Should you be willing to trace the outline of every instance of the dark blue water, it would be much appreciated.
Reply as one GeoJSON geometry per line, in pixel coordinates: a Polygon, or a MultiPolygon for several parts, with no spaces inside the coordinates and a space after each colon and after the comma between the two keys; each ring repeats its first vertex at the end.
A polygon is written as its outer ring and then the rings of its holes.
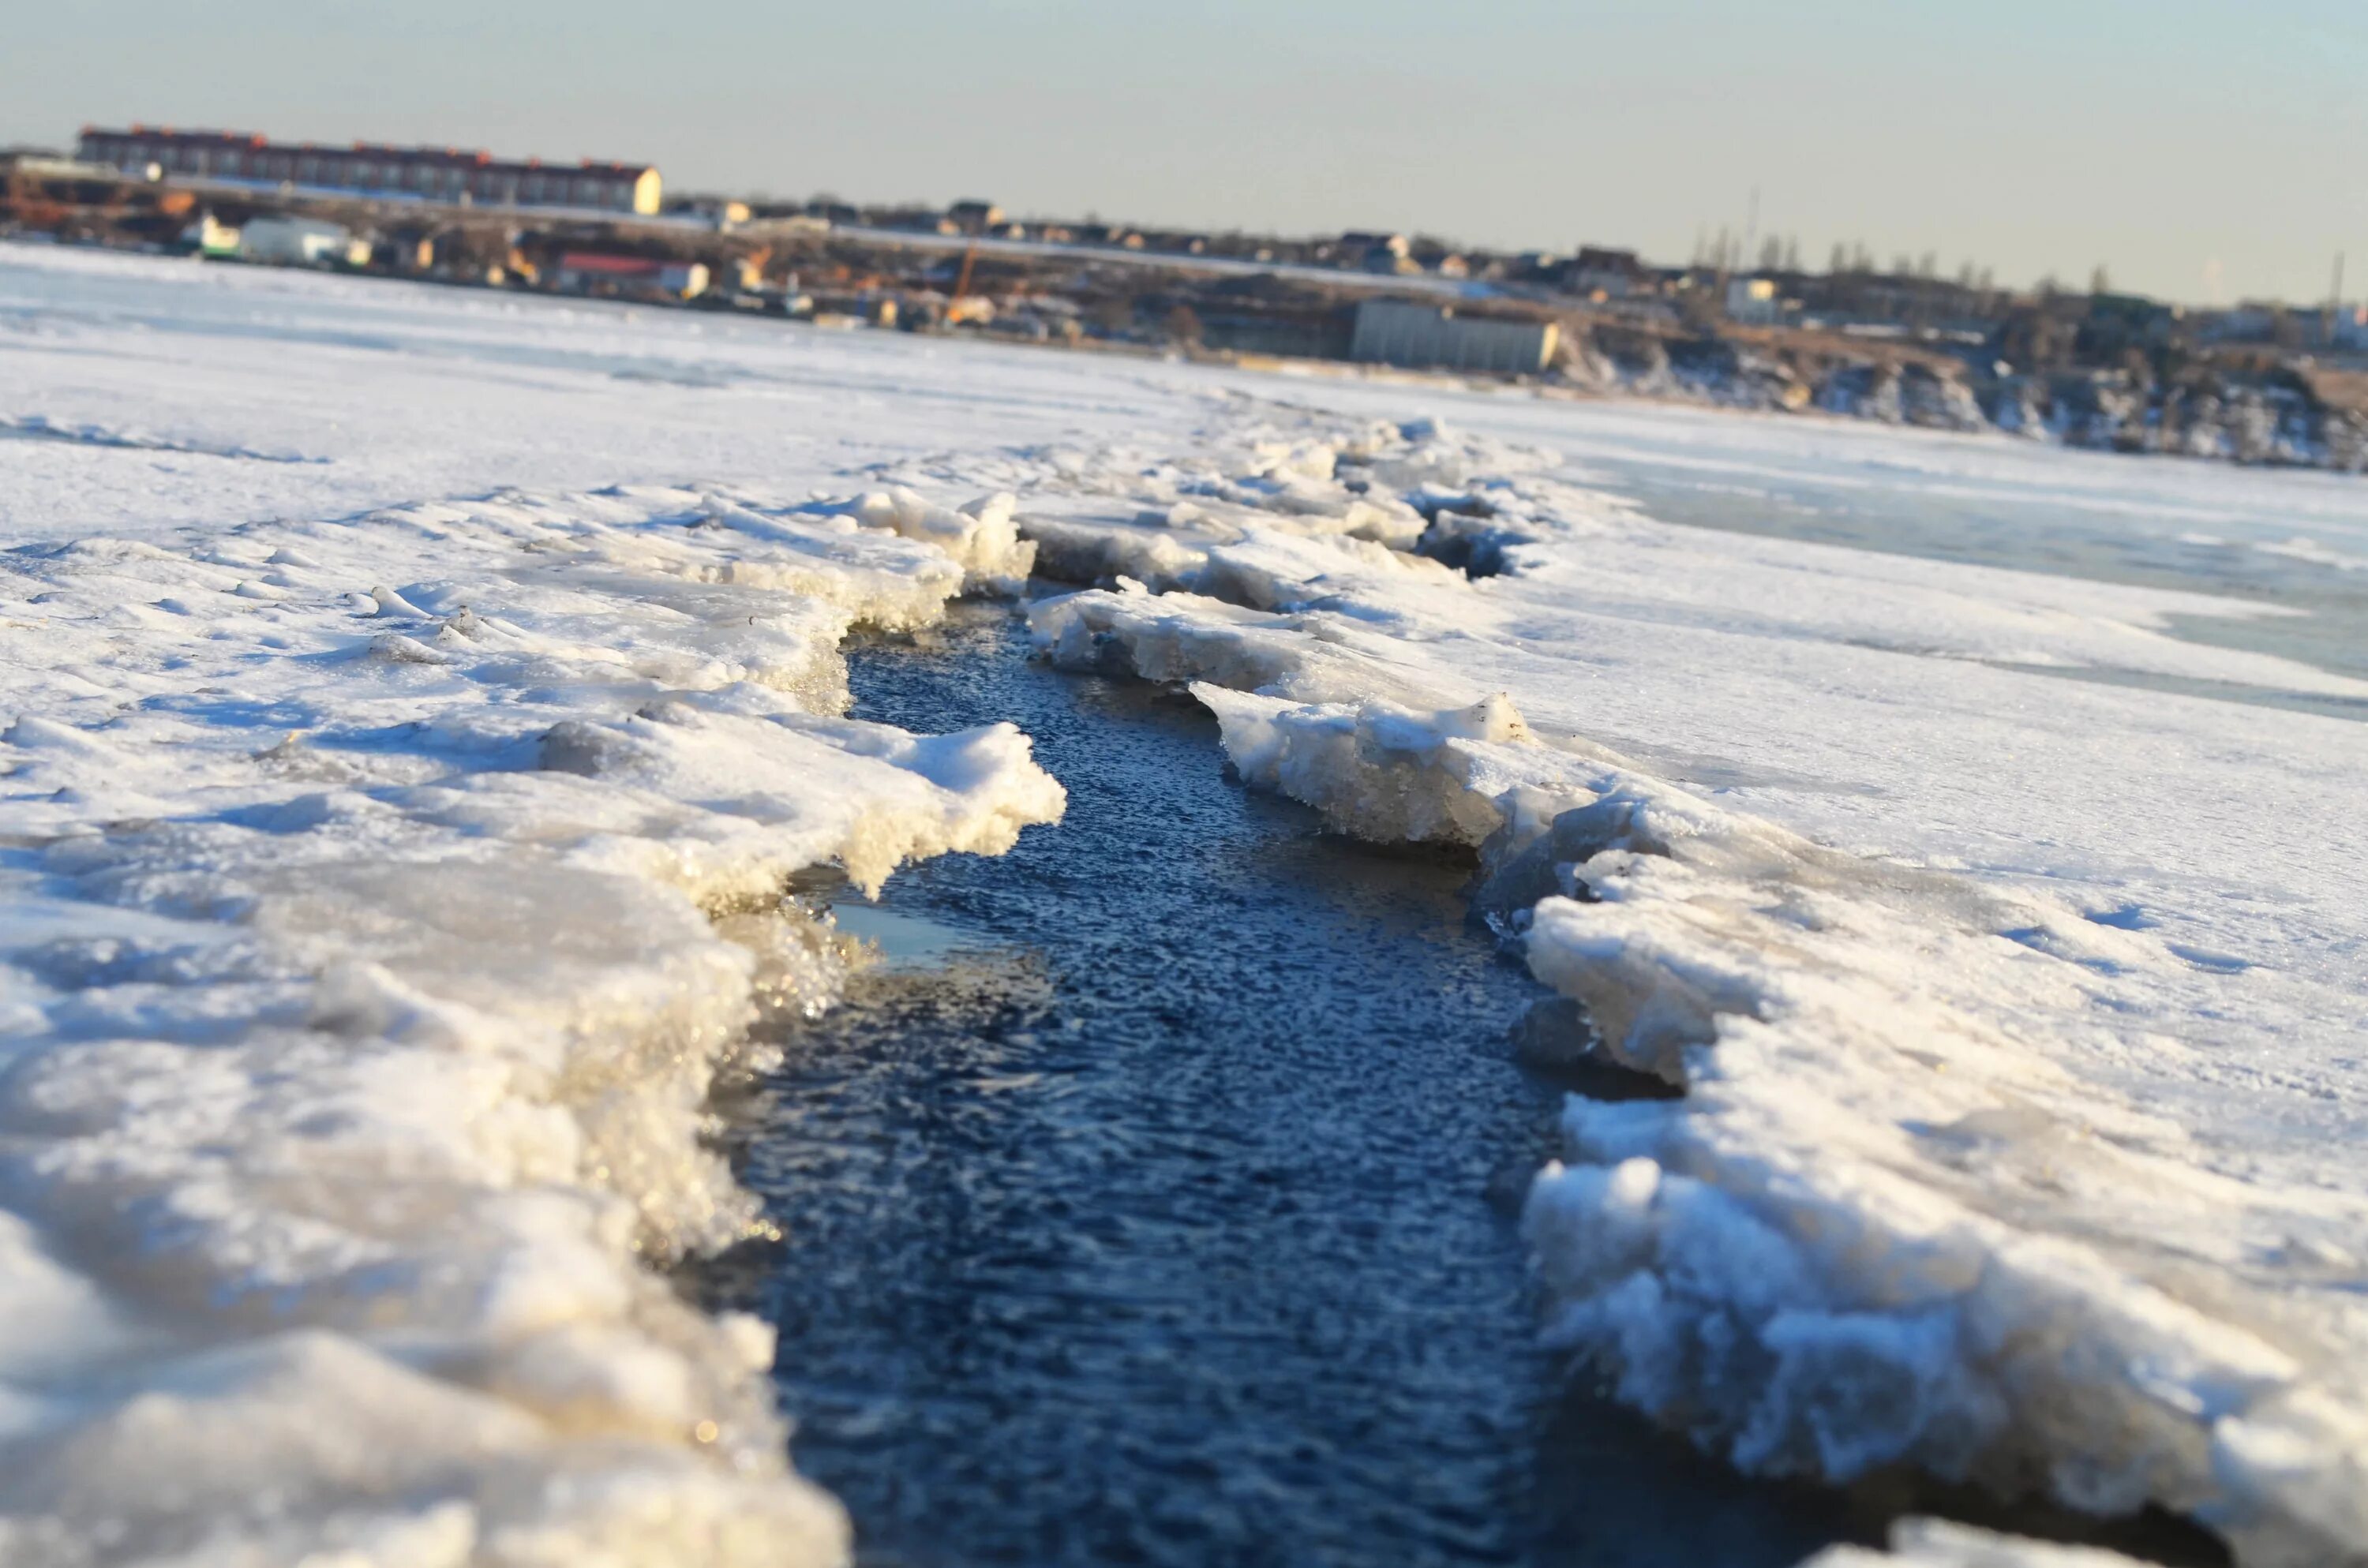
{"type": "Polygon", "coordinates": [[[998,859],[956,857],[897,874],[879,916],[848,914],[902,957],[866,976],[845,1007],[791,1039],[789,1066],[734,1111],[735,1158],[788,1239],[703,1276],[707,1299],[760,1312],[781,1328],[779,1378],[799,1467],[846,1501],[871,1564],[1789,1564],[1864,1517],[1827,1493],[1745,1482],[1591,1393],[1535,1348],[1511,1199],[1550,1151],[1559,1091],[1515,1064],[1505,1031],[1539,992],[1464,916],[1465,864],[1324,835],[1312,813],[1227,778],[1212,722],[1190,699],[1030,665],[1006,611],[975,612],[925,646],[857,653],[858,714],[930,733],[1012,718],[1070,790],[1068,817],[998,859]]]}

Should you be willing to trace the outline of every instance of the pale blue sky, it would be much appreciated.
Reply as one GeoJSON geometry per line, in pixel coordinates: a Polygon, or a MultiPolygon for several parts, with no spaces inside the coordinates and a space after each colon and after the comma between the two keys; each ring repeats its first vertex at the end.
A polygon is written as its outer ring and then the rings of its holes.
{"type": "Polygon", "coordinates": [[[1561,248],[1599,241],[1683,260],[1702,226],[1742,225],[1751,187],[1761,188],[1763,231],[1795,234],[1817,265],[1836,240],[1995,266],[2002,278],[2085,280],[2100,261],[2119,284],[2185,299],[2324,295],[2332,254],[2351,250],[2355,296],[2368,290],[2368,0],[1985,0],[1405,3],[1401,0],[1225,0],[1162,6],[1044,0],[807,4],[630,0],[74,0],[35,10],[28,0],[0,41],[0,141],[65,142],[85,120],[234,126],[291,138],[455,142],[518,154],[651,158],[674,187],[837,192],[858,200],[990,196],[1014,210],[1308,233],[1353,226],[1427,229],[1470,242],[1561,248]]]}

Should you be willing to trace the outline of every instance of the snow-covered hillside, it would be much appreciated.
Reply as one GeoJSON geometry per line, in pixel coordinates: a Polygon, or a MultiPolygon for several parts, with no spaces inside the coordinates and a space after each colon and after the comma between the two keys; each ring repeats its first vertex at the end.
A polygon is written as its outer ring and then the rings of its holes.
{"type": "MultiPolygon", "coordinates": [[[[2008,541],[2001,569],[1657,522],[1544,449],[1610,439],[1588,411],[31,249],[0,249],[0,1561],[116,1562],[215,1545],[276,1562],[324,1548],[356,1562],[823,1561],[844,1529],[788,1472],[757,1369],[770,1353],[761,1325],[699,1317],[648,1264],[730,1237],[749,1210],[698,1140],[701,1099],[750,1018],[827,1002],[838,960],[810,923],[779,907],[784,876],[836,858],[860,881],[898,860],[1007,845],[1023,825],[1058,818],[1024,736],[996,728],[924,739],[842,719],[838,639],[925,624],[965,585],[1006,588],[1028,569],[1082,589],[1029,617],[1055,663],[1190,684],[1253,785],[1311,802],[1340,828],[1474,845],[1477,899],[1563,1001],[1523,1032],[1540,1061],[1593,1051],[1684,1086],[1679,1099],[1575,1100],[1527,1218],[1556,1339],[1599,1360],[1622,1394],[1741,1464],[1839,1480],[1899,1460],[2103,1511],[2155,1501],[2210,1522],[2251,1564],[2368,1561],[2368,851],[2349,829],[2368,756],[2368,683],[2259,650],[2172,634],[2281,612],[2195,592],[2051,576],[2047,539],[2008,541]]],[[[1867,486],[1956,449],[1930,436],[1852,435],[1867,486]]],[[[2115,493],[2110,460],[2037,449],[2009,458],[2091,500],[2115,493]]],[[[2214,491],[2275,513],[2289,488],[2309,477],[2214,473],[2214,491]]],[[[2368,529],[2368,506],[2294,487],[2322,537],[2368,529]]],[[[1725,439],[1695,414],[1654,427],[1673,445],[1725,439]]]]}

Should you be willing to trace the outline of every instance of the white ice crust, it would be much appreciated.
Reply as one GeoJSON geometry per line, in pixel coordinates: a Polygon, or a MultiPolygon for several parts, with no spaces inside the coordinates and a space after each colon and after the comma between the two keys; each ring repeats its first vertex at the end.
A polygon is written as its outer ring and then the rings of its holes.
{"type": "MultiPolygon", "coordinates": [[[[1533,1051],[1597,1055],[1685,1087],[1682,1099],[1570,1100],[1564,1156],[1535,1183],[1526,1216],[1554,1338],[1598,1361],[1622,1394],[1750,1470],[1844,1480],[1896,1463],[2111,1514],[2153,1502],[2210,1520],[2253,1564],[2352,1562],[2368,1551],[2368,1316],[2360,1306],[2368,1179],[2328,1149],[2362,1146],[2364,1078],[2347,1049],[2362,1012],[2357,846],[2340,838],[2342,780],[2368,759],[2358,724],[2029,674],[2103,666],[2362,696],[2362,683],[2266,657],[2179,643],[2153,630],[2172,610],[2241,612],[2180,596],[1686,535],[1546,476],[1548,459],[1479,437],[1338,426],[1333,513],[1431,494],[1396,488],[1417,472],[1454,477],[1453,531],[1429,530],[1420,548],[1499,574],[1473,577],[1306,524],[1317,498],[1297,485],[1284,527],[1207,540],[1165,594],[1123,583],[1038,604],[1036,636],[1055,662],[1191,683],[1245,780],[1307,801],[1347,833],[1475,845],[1485,867],[1478,897],[1573,1010],[1531,1020],[1533,1051]],[[1781,722],[1798,738],[1738,766],[1686,766],[1703,712],[1743,732],[1781,722]],[[2299,834],[2265,885],[2260,858],[2171,826],[2255,834],[2266,811],[2299,834]],[[1968,730],[1993,770],[2062,780],[2053,802],[1947,771],[1968,730]],[[1658,766],[1600,744],[1605,733],[1659,742],[1658,766]],[[1913,636],[1912,658],[1867,652],[1913,636]]],[[[1135,468],[1116,546],[1148,558],[1134,531],[1165,494],[1207,482],[1135,468]]],[[[1237,470],[1304,437],[1302,422],[1230,455],[1237,470]]]]}
{"type": "MultiPolygon", "coordinates": [[[[751,1233],[757,1211],[702,1141],[707,1091],[760,1012],[823,1006],[845,967],[836,943],[779,898],[790,872],[832,861],[866,887],[918,856],[1008,848],[1023,825],[1057,819],[1064,797],[1008,724],[933,738],[848,720],[842,636],[929,624],[952,595],[1026,571],[1006,495],[954,511],[894,487],[825,503],[738,487],[643,484],[576,494],[523,491],[121,535],[78,526],[71,491],[51,494],[52,528],[14,528],[0,579],[0,763],[7,795],[0,917],[0,1563],[829,1564],[848,1550],[841,1510],[791,1473],[767,1389],[770,1328],[689,1310],[652,1265],[751,1233]]],[[[95,452],[185,461],[196,440],[94,446],[95,452]]],[[[5,476],[19,509],[40,475],[5,476]]]]}
{"type": "Polygon", "coordinates": [[[1805,1562],[1800,1568],[2135,1568],[2136,1560],[2108,1550],[2086,1546],[2058,1544],[1993,1533],[1940,1520],[1910,1517],[1893,1526],[1887,1551],[1842,1545],[1825,1550],[1805,1562]]]}
{"type": "MultiPolygon", "coordinates": [[[[949,595],[1043,573],[1091,586],[1033,608],[1048,658],[1192,686],[1246,780],[1309,801],[1347,832],[1475,845],[1483,905],[1560,997],[1524,1030],[1542,1060],[1586,1051],[1684,1086],[1684,1098],[1569,1102],[1562,1155],[1527,1209],[1550,1330],[1635,1403],[1752,1469],[1840,1478],[1902,1462],[2112,1512],[2151,1500],[2211,1522],[2253,1566],[2368,1561],[2368,845],[2352,830],[2368,725],[2183,690],[2368,700],[2360,680],[2171,635],[2176,621],[2274,614],[2226,599],[1668,527],[1604,495],[1538,440],[1583,417],[1746,468],[1769,443],[1864,483],[2056,486],[2078,506],[2152,517],[2182,494],[2169,469],[1913,435],[1835,437],[1444,394],[1454,423],[1372,418],[1406,392],[1213,372],[0,246],[15,381],[0,381],[7,891],[0,1043],[0,1560],[523,1563],[827,1561],[845,1542],[836,1508],[789,1475],[761,1382],[766,1331],[684,1309],[647,1261],[736,1234],[751,1211],[696,1140],[704,1089],[756,1009],[825,998],[832,955],[769,901],[789,870],[831,858],[868,883],[913,855],[999,846],[1061,801],[1008,727],[928,740],[845,720],[837,641],[851,624],[923,625],[949,595]]],[[[2186,528],[2288,507],[2329,575],[2368,549],[2368,508],[2328,487],[2212,470],[2186,528]]]]}
{"type": "Polygon", "coordinates": [[[0,1556],[29,1563],[164,1557],[234,1538],[260,1562],[336,1548],[390,1562],[831,1562],[844,1547],[836,1507],[784,1474],[780,1430],[756,1390],[772,1346],[761,1324],[700,1320],[643,1262],[735,1239],[757,1216],[700,1136],[705,1091],[759,1006],[814,1006],[828,996],[837,961],[810,923],[773,911],[789,873],[831,860],[872,888],[901,860],[953,850],[998,853],[1063,801],[1008,724],[932,739],[847,720],[838,641],[853,623],[907,628],[935,619],[971,563],[833,514],[793,511],[743,494],[648,490],[404,506],[338,520],[234,526],[191,551],[95,537],[15,551],[8,611],[10,845],[0,1158],[13,1311],[0,1415],[0,1556]]]}

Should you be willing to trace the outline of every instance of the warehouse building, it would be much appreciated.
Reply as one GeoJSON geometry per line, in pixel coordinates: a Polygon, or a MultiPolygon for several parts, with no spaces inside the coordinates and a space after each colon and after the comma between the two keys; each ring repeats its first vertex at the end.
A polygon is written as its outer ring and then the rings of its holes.
{"type": "Polygon", "coordinates": [[[1559,342],[1559,328],[1554,322],[1461,316],[1449,308],[1390,300],[1368,300],[1358,304],[1350,347],[1352,360],[1413,369],[1441,369],[1517,374],[1536,374],[1550,363],[1559,342]]]}
{"type": "Polygon", "coordinates": [[[347,149],[272,142],[258,134],[133,125],[128,131],[85,128],[79,143],[82,159],[121,170],[272,186],[284,185],[378,197],[509,207],[552,207],[655,215],[661,204],[661,181],[657,169],[646,165],[586,161],[575,165],[499,160],[487,152],[449,148],[407,148],[357,142],[347,149]]]}
{"type": "Polygon", "coordinates": [[[705,292],[710,283],[710,269],[700,262],[570,251],[561,256],[553,276],[553,285],[561,290],[612,297],[654,300],[686,300],[705,292]]]}
{"type": "Polygon", "coordinates": [[[340,224],[317,220],[289,216],[260,216],[248,220],[240,233],[239,254],[247,260],[268,264],[312,266],[360,265],[368,260],[370,247],[340,224]]]}

